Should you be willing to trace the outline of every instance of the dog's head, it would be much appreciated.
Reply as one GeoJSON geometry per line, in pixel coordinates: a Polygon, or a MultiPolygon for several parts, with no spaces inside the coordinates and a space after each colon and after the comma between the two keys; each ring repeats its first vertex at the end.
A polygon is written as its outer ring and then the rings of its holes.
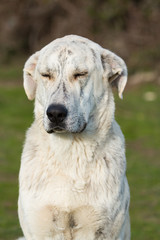
{"type": "Polygon", "coordinates": [[[44,129],[49,133],[56,132],[70,132],[74,133],[81,132],[87,127],[91,117],[93,118],[93,114],[98,107],[103,98],[107,99],[111,90],[111,85],[116,85],[118,89],[119,95],[122,99],[122,95],[127,79],[127,69],[123,60],[113,53],[108,50],[104,49],[97,44],[87,39],[78,36],[70,35],[52,42],[38,52],[37,52],[30,57],[25,64],[24,69],[24,88],[27,95],[30,100],[36,98],[35,109],[35,117],[43,120],[44,129]]]}

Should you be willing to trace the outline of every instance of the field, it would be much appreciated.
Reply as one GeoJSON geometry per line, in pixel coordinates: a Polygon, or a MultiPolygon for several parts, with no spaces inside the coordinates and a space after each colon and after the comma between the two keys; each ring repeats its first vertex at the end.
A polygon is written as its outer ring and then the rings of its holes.
{"type": "MultiPolygon", "coordinates": [[[[141,240],[160,240],[160,158],[160,101],[159,86],[152,83],[131,88],[127,88],[124,94],[124,100],[122,101],[116,97],[116,118],[121,127],[126,139],[127,173],[131,194],[131,204],[130,209],[132,233],[132,239],[141,240]],[[155,97],[152,101],[148,101],[145,94],[149,91],[153,92],[155,97]]],[[[21,81],[16,79],[22,79],[21,69],[10,69],[0,70],[0,148],[0,240],[10,240],[22,235],[18,222],[17,209],[18,187],[18,173],[20,162],[20,157],[25,135],[25,131],[31,124],[33,117],[33,103],[28,101],[24,93],[21,81]]]]}

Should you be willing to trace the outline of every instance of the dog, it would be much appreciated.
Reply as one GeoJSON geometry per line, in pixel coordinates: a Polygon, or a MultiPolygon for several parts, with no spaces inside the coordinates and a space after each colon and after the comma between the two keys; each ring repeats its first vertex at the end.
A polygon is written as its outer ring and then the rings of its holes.
{"type": "Polygon", "coordinates": [[[129,204],[130,200],[129,188],[126,176],[125,141],[120,128],[114,118],[115,104],[111,86],[116,86],[121,99],[127,80],[127,67],[123,60],[115,54],[88,39],[74,35],[70,35],[55,40],[31,56],[26,62],[24,68],[24,87],[26,94],[31,101],[35,98],[34,117],[34,122],[28,130],[22,154],[19,178],[20,185],[19,190],[18,211],[20,223],[26,240],[130,240],[129,204]]]}

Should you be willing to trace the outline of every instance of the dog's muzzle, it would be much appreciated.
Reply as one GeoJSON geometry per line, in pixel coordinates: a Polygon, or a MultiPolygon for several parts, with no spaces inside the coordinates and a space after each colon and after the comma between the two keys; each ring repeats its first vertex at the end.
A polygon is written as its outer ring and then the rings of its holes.
{"type": "Polygon", "coordinates": [[[66,119],[68,112],[68,111],[64,105],[58,104],[53,104],[49,106],[46,112],[47,116],[50,121],[51,130],[48,131],[48,133],[56,132],[60,132],[65,130],[64,124],[64,120],[66,119]]]}

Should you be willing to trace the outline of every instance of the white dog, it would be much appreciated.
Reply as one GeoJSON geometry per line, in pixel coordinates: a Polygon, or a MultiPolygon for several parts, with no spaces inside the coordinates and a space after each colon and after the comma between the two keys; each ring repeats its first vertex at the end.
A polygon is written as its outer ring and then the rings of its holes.
{"type": "Polygon", "coordinates": [[[87,39],[75,35],[71,35],[56,40],[31,56],[26,63],[24,69],[24,88],[29,100],[35,99],[35,119],[27,134],[22,156],[20,172],[20,187],[18,207],[20,223],[26,240],[130,240],[130,226],[128,210],[129,206],[129,189],[126,177],[126,166],[124,138],[119,126],[114,119],[115,106],[111,86],[116,85],[121,98],[127,79],[127,69],[123,60],[112,52],[87,39]]]}

